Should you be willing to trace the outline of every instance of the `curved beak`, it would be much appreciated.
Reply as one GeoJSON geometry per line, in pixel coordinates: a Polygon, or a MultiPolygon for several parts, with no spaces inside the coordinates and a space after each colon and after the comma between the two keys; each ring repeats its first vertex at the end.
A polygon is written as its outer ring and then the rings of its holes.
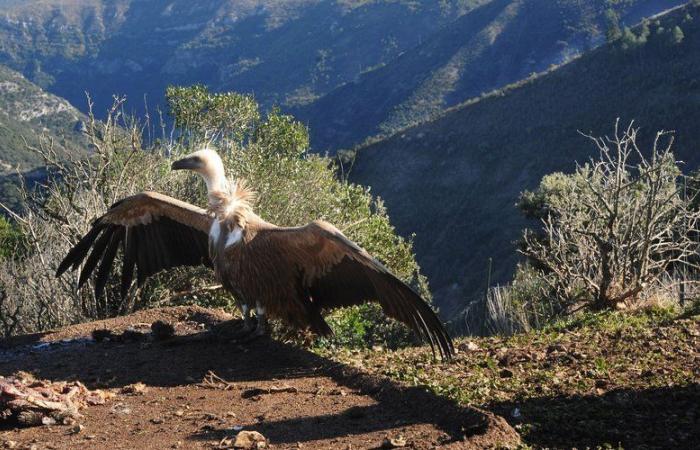
{"type": "Polygon", "coordinates": [[[203,166],[203,162],[200,157],[194,156],[189,156],[173,162],[171,166],[171,170],[195,170],[200,168],[203,166]]]}

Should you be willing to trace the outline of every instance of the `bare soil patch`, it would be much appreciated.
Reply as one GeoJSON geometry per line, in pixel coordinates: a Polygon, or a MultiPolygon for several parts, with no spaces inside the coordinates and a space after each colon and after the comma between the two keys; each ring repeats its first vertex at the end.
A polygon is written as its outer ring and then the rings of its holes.
{"type": "Polygon", "coordinates": [[[240,346],[224,338],[208,339],[201,332],[229,321],[230,315],[193,306],[143,311],[130,316],[69,327],[50,333],[22,337],[3,342],[0,349],[0,375],[8,376],[21,370],[52,381],[79,381],[91,389],[108,390],[117,395],[105,404],[84,408],[80,428],[56,425],[22,428],[7,423],[0,433],[0,441],[19,448],[55,449],[96,448],[231,448],[239,430],[260,432],[269,442],[270,448],[355,449],[381,448],[387,437],[410,448],[482,448],[518,444],[519,436],[503,419],[488,412],[463,406],[419,387],[406,387],[297,348],[264,338],[240,346]],[[149,325],[159,320],[175,325],[175,338],[153,341],[149,325]],[[96,342],[90,337],[96,328],[121,337],[96,342]]]}

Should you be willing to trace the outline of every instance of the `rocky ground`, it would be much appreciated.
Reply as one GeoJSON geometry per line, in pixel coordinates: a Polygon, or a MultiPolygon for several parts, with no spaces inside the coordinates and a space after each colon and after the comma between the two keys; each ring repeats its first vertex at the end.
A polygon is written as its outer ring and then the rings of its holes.
{"type": "Polygon", "coordinates": [[[682,314],[661,310],[632,313],[585,314],[542,330],[510,337],[458,339],[456,360],[448,363],[435,362],[425,346],[394,351],[329,349],[312,352],[271,340],[260,340],[244,344],[231,343],[229,315],[192,306],[143,311],[127,317],[79,325],[44,334],[20,337],[2,342],[0,354],[0,387],[9,383],[22,389],[23,383],[56,392],[59,400],[77,390],[86,400],[98,395],[105,403],[83,401],[77,420],[64,420],[52,412],[42,426],[25,427],[11,416],[0,429],[0,447],[45,449],[104,448],[233,448],[237,442],[242,447],[355,449],[404,447],[411,448],[641,448],[698,449],[700,432],[700,307],[682,314]]]}
{"type": "Polygon", "coordinates": [[[542,330],[506,338],[499,337],[458,340],[460,352],[451,364],[432,365],[428,349],[410,348],[394,352],[342,351],[329,356],[369,373],[387,376],[408,386],[421,386],[463,405],[473,405],[504,417],[521,435],[524,445],[536,448],[700,449],[700,306],[700,302],[695,308],[682,313],[663,310],[585,314],[542,330]]]}
{"type": "Polygon", "coordinates": [[[48,420],[46,425],[26,427],[10,417],[0,428],[0,444],[8,448],[57,449],[94,448],[233,448],[237,443],[244,448],[264,448],[355,449],[404,447],[421,449],[436,448],[478,448],[519,445],[519,435],[503,419],[487,411],[464,406],[421,387],[409,387],[292,346],[265,339],[243,344],[232,343],[220,325],[231,318],[225,314],[192,306],[144,311],[126,317],[68,327],[54,332],[5,340],[0,351],[0,376],[9,377],[20,372],[20,378],[32,374],[41,389],[55,382],[66,393],[64,382],[82,384],[106,398],[106,403],[84,406],[75,420],[48,420]],[[172,331],[166,326],[153,333],[150,326],[157,321],[175,326],[172,331]],[[209,329],[219,330],[215,338],[204,331],[209,329]]]}

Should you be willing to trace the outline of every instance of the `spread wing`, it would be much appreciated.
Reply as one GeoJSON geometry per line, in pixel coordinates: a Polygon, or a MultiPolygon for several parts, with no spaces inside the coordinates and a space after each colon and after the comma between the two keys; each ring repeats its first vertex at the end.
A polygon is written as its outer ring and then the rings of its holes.
{"type": "Polygon", "coordinates": [[[113,205],[105,214],[93,222],[91,229],[69,252],[57,269],[57,277],[70,268],[74,270],[82,264],[78,285],[80,288],[98,268],[95,283],[95,294],[99,299],[102,295],[120,245],[124,254],[121,278],[121,292],[124,297],[132,283],[135,268],[139,287],[150,276],[163,270],[179,266],[193,266],[204,265],[212,267],[208,252],[208,233],[213,219],[202,209],[170,197],[152,192],[144,192],[121,200],[113,205]]]}
{"type": "Polygon", "coordinates": [[[439,319],[429,305],[409,286],[393,275],[390,271],[363,249],[343,235],[337,228],[325,222],[315,221],[305,227],[271,230],[267,238],[281,248],[279,253],[292,260],[288,261],[302,270],[303,283],[308,290],[313,303],[321,309],[329,309],[339,307],[357,305],[370,301],[378,301],[387,315],[406,324],[431,345],[433,352],[437,348],[443,358],[450,358],[453,353],[453,343],[439,319]]]}

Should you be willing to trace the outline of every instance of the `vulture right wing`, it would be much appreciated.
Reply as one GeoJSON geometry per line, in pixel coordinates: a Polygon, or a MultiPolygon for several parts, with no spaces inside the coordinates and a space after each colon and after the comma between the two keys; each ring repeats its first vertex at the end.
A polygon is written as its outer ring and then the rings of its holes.
{"type": "MultiPolygon", "coordinates": [[[[438,350],[443,358],[449,359],[454,352],[453,343],[436,314],[417,292],[394,275],[384,266],[363,249],[346,237],[331,224],[321,221],[315,221],[303,227],[271,229],[262,237],[267,246],[278,250],[272,257],[285,258],[290,265],[300,269],[302,282],[310,295],[312,304],[321,310],[362,304],[369,301],[377,301],[387,315],[406,324],[431,345],[434,351],[438,350]]],[[[320,327],[313,330],[321,334],[327,331],[320,327]]]]}
{"type": "Polygon", "coordinates": [[[95,283],[95,296],[102,297],[120,243],[123,251],[123,264],[121,278],[121,295],[125,296],[132,282],[135,268],[137,269],[137,282],[139,286],[150,276],[166,269],[181,266],[212,266],[208,251],[208,233],[213,219],[205,210],[173,198],[153,192],[144,192],[121,200],[113,205],[103,216],[94,221],[90,230],[69,252],[57,269],[57,277],[70,268],[74,270],[83,264],[78,283],[79,289],[94,272],[99,263],[95,283]]]}

